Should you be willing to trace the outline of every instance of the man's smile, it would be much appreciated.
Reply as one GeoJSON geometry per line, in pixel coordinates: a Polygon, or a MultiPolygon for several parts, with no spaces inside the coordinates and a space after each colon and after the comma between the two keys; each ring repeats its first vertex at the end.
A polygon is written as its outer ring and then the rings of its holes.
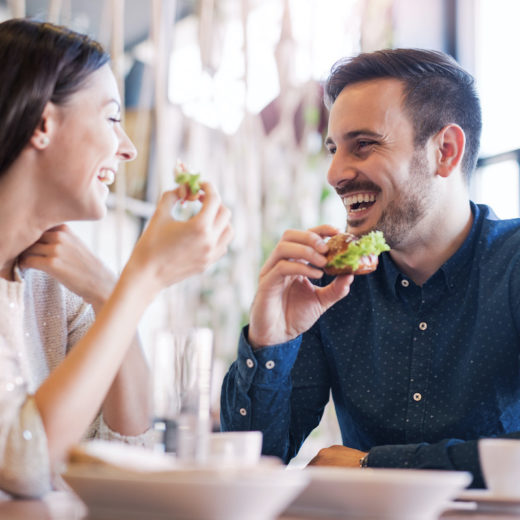
{"type": "Polygon", "coordinates": [[[360,193],[350,194],[346,196],[342,197],[342,201],[346,209],[348,214],[357,213],[368,209],[375,203],[377,195],[373,192],[366,192],[360,193]]]}

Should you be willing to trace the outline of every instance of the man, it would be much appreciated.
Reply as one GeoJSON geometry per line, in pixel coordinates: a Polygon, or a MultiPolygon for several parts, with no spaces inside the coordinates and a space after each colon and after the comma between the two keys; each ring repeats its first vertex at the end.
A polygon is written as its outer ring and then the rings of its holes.
{"type": "Polygon", "coordinates": [[[331,390],[344,444],[321,450],[312,463],[347,466],[430,468],[468,470],[474,473],[474,486],[483,486],[477,455],[477,439],[486,436],[515,436],[520,427],[520,220],[498,221],[487,207],[469,203],[468,180],[476,165],[481,127],[480,107],[472,77],[445,54],[428,51],[400,49],[379,51],[337,63],[326,83],[326,94],[331,105],[326,145],[332,156],[327,178],[346,206],[348,231],[360,236],[374,229],[382,230],[392,250],[381,255],[378,270],[366,276],[323,276],[327,246],[323,239],[339,231],[326,224],[307,231],[287,230],[261,270],[258,290],[251,309],[250,322],[240,338],[238,358],[225,378],[222,395],[222,427],[227,430],[259,429],[264,433],[264,452],[289,461],[319,422],[331,390]]]}

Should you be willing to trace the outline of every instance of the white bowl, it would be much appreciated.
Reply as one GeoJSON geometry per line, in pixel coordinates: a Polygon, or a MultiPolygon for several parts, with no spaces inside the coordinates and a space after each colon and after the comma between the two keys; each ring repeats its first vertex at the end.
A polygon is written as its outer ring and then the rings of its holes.
{"type": "Polygon", "coordinates": [[[196,468],[151,472],[115,471],[113,467],[107,468],[91,464],[72,464],[62,476],[87,506],[92,517],[105,517],[116,514],[127,519],[160,518],[181,520],[271,520],[277,517],[280,513],[308,483],[310,475],[304,472],[292,472],[269,462],[264,465],[260,464],[255,467],[218,469],[212,468],[196,468]]]}
{"type": "Polygon", "coordinates": [[[440,513],[453,498],[472,481],[471,474],[464,472],[421,470],[364,468],[310,467],[302,471],[311,475],[311,482],[289,507],[288,511],[292,514],[307,512],[338,515],[342,517],[384,520],[425,520],[436,519],[440,513]]]}

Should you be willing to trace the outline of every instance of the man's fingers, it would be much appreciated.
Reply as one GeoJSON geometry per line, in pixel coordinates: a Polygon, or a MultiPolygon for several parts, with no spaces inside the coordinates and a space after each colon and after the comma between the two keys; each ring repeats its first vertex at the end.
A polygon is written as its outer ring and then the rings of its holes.
{"type": "Polygon", "coordinates": [[[278,244],[263,266],[262,271],[267,271],[271,269],[281,260],[287,260],[291,259],[297,261],[302,261],[310,263],[319,267],[323,267],[326,263],[326,259],[322,253],[326,252],[326,247],[321,247],[321,238],[316,239],[317,234],[313,236],[303,235],[298,235],[294,234],[287,237],[292,240],[285,240],[285,236],[278,244]],[[299,241],[293,239],[298,237],[299,241]]]}
{"type": "Polygon", "coordinates": [[[325,242],[320,234],[311,230],[306,231],[304,230],[295,230],[291,229],[286,231],[285,231],[281,238],[281,242],[293,242],[302,244],[307,245],[313,247],[317,250],[324,252],[328,249],[325,242]]]}
{"type": "Polygon", "coordinates": [[[264,278],[274,276],[278,277],[297,276],[301,276],[314,279],[320,279],[323,275],[323,271],[313,267],[306,263],[298,262],[287,260],[280,260],[273,269],[266,271],[262,270],[259,277],[264,278]]]}
{"type": "Polygon", "coordinates": [[[324,287],[319,287],[316,289],[316,293],[322,306],[326,309],[330,308],[334,304],[341,299],[348,295],[352,283],[354,279],[354,275],[341,275],[334,278],[334,280],[328,285],[324,287]]]}
{"type": "Polygon", "coordinates": [[[335,235],[341,232],[339,229],[333,226],[324,224],[326,225],[320,225],[309,229],[309,232],[312,232],[322,237],[330,237],[335,235]]]}

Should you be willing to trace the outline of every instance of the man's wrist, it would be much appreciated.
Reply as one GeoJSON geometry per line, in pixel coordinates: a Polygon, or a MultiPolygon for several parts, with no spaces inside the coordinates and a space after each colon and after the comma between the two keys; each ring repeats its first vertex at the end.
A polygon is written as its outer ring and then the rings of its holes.
{"type": "Polygon", "coordinates": [[[369,453],[366,453],[359,461],[359,465],[361,468],[365,468],[368,467],[368,461],[369,453]]]}

